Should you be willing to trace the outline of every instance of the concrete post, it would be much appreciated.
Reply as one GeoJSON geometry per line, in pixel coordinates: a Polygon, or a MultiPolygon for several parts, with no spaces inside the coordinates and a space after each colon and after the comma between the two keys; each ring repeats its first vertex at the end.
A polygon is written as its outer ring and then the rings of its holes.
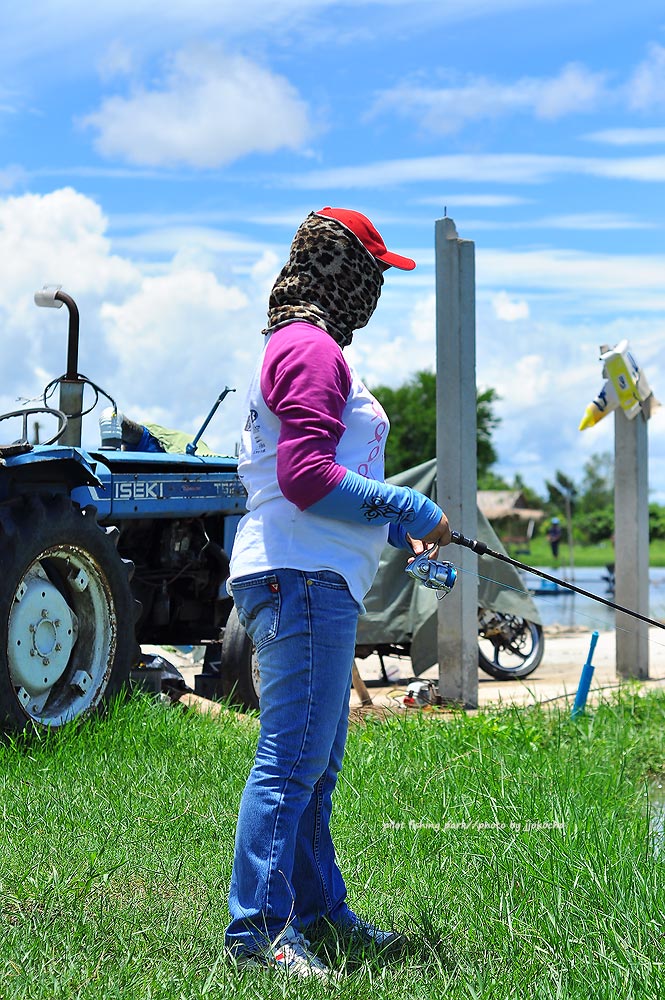
{"type": "Polygon", "coordinates": [[[83,408],[84,388],[84,382],[76,381],[64,378],[60,383],[59,404],[59,409],[69,417],[66,428],[58,443],[73,447],[80,447],[82,439],[82,418],[78,416],[71,416],[71,414],[80,414],[83,408]]]}
{"type": "MultiPolygon", "coordinates": [[[[630,421],[619,407],[615,413],[615,602],[632,609],[645,616],[649,615],[648,443],[647,421],[641,413],[630,421]]],[[[648,624],[616,611],[616,670],[619,677],[644,679],[648,677],[648,624]]]]}
{"type": "MultiPolygon", "coordinates": [[[[453,219],[445,218],[435,222],[437,362],[437,497],[453,528],[473,539],[477,533],[476,381],[475,376],[475,249],[473,241],[459,239],[453,219]]],[[[444,700],[457,702],[472,708],[478,706],[478,661],[477,622],[478,600],[477,557],[468,549],[452,546],[441,551],[441,556],[454,562],[460,571],[454,591],[438,605],[438,627],[439,692],[444,700]]]]}

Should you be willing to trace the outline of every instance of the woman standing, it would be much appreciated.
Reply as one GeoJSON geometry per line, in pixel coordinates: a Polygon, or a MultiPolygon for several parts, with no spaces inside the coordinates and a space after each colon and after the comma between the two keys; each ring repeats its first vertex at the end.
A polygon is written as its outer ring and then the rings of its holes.
{"type": "Polygon", "coordinates": [[[256,649],[261,677],[260,733],[255,762],[241,800],[229,902],[231,921],[226,932],[227,947],[239,963],[274,966],[299,976],[328,976],[331,972],[310,952],[307,938],[324,922],[360,941],[388,947],[397,936],[362,920],[349,908],[329,829],[332,796],[344,753],[357,621],[364,597],[372,583],[385,542],[409,549],[410,539],[438,545],[451,541],[447,518],[432,500],[407,488],[383,482],[384,447],[389,425],[385,412],[344,359],[343,350],[374,313],[387,268],[413,269],[416,262],[388,251],[378,231],[363,214],[345,209],[325,208],[308,216],[295,234],[289,258],[271,290],[265,346],[249,389],[238,471],[248,492],[247,513],[239,525],[232,556],[230,585],[238,614],[256,649]]]}

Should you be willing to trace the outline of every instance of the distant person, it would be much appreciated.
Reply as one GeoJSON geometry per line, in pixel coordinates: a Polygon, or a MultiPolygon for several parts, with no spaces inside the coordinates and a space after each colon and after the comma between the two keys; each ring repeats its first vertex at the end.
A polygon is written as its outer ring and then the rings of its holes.
{"type": "Polygon", "coordinates": [[[549,541],[553,558],[558,562],[559,552],[559,547],[562,536],[562,532],[559,519],[555,517],[551,519],[551,524],[545,535],[549,541]]]}

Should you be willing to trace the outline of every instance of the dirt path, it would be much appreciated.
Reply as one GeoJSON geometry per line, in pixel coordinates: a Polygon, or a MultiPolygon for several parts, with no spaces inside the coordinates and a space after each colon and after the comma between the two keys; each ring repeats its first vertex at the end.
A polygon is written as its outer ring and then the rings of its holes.
{"type": "MultiPolygon", "coordinates": [[[[561,697],[564,705],[566,696],[573,702],[581,672],[588,655],[592,631],[584,628],[565,629],[557,626],[545,628],[546,643],[543,660],[535,672],[523,681],[498,681],[479,671],[479,706],[500,703],[528,704],[561,697]]],[[[594,673],[590,698],[601,689],[619,684],[615,669],[615,631],[600,632],[593,659],[594,673]]],[[[375,686],[371,683],[382,676],[378,657],[371,657],[358,663],[361,675],[368,684],[374,705],[402,704],[405,684],[375,686]]],[[[665,631],[653,628],[649,632],[649,686],[665,685],[665,631]]],[[[386,657],[385,662],[389,674],[394,668],[405,680],[410,671],[410,660],[386,657]]],[[[438,667],[434,666],[420,677],[438,682],[438,667]]],[[[356,708],[360,703],[354,692],[351,699],[351,706],[356,708]]]]}
{"type": "MultiPolygon", "coordinates": [[[[558,699],[564,707],[567,699],[572,706],[583,666],[587,659],[592,631],[579,627],[570,629],[554,626],[545,629],[546,642],[543,660],[534,673],[523,681],[498,681],[479,671],[478,699],[480,707],[492,704],[530,704],[558,699]]],[[[382,715],[390,711],[414,711],[419,709],[405,709],[404,698],[407,682],[413,678],[410,660],[406,658],[386,657],[384,661],[391,680],[388,685],[383,682],[379,657],[373,656],[356,661],[362,678],[366,682],[373,705],[364,709],[356,692],[352,691],[350,702],[351,719],[360,720],[369,713],[382,715]]],[[[600,632],[593,660],[594,672],[589,701],[600,696],[602,692],[620,685],[615,670],[615,631],[600,632]]],[[[663,630],[652,628],[649,632],[649,686],[665,686],[665,634],[663,630]]],[[[169,650],[145,646],[145,652],[160,652],[179,669],[189,686],[194,689],[194,676],[202,669],[192,656],[169,650]]],[[[427,671],[420,677],[438,683],[438,666],[427,671]]]]}

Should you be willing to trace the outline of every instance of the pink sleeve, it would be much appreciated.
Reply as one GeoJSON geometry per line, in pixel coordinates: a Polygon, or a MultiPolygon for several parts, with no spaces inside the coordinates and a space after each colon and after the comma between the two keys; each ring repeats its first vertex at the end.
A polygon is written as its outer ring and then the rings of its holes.
{"type": "Polygon", "coordinates": [[[277,479],[283,495],[303,511],[331,492],[344,477],[347,470],[336,462],[336,447],[345,429],[342,417],[351,386],[351,375],[340,348],[330,335],[309,323],[295,322],[273,332],[267,347],[261,374],[261,391],[268,408],[280,419],[281,425],[277,449],[277,479]]]}

